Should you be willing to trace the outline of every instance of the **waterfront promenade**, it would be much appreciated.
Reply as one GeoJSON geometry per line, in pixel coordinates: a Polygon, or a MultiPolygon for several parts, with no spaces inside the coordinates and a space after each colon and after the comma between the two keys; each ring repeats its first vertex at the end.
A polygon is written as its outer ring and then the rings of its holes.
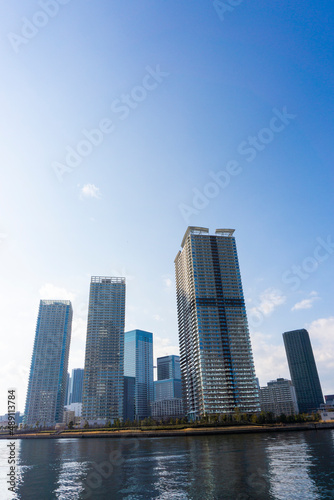
{"type": "Polygon", "coordinates": [[[19,431],[13,435],[5,434],[0,434],[0,439],[34,439],[89,438],[144,438],[190,436],[213,435],[245,434],[260,433],[285,432],[315,430],[334,429],[334,421],[330,422],[305,423],[295,424],[274,424],[252,425],[221,426],[213,427],[187,427],[176,429],[86,429],[77,429],[73,430],[29,432],[19,431]]]}

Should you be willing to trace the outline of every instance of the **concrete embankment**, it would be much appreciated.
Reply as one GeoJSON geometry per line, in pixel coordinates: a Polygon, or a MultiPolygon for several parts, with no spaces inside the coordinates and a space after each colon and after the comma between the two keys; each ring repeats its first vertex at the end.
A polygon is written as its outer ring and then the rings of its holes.
{"type": "Polygon", "coordinates": [[[296,424],[276,425],[237,426],[198,428],[175,429],[167,430],[115,430],[101,431],[97,430],[79,431],[72,432],[68,431],[53,433],[48,434],[44,432],[38,433],[17,433],[13,435],[0,435],[0,439],[40,439],[85,438],[145,438],[168,437],[193,436],[214,435],[220,435],[258,433],[286,432],[315,430],[334,429],[334,422],[325,422],[321,423],[296,424]]]}

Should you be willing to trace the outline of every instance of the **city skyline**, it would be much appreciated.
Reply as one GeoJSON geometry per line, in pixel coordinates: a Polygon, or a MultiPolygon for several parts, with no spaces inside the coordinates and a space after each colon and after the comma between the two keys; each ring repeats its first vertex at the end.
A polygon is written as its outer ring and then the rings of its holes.
{"type": "MultiPolygon", "coordinates": [[[[264,376],[262,381],[264,385],[268,381],[270,377],[268,376],[264,376]]],[[[176,348],[174,348],[174,352],[177,351],[178,353],[179,346],[176,346],[176,348]]],[[[76,369],[83,370],[84,370],[84,368],[80,368],[76,367],[76,369]]],[[[168,351],[170,352],[171,350],[168,346],[168,351]]],[[[160,356],[156,356],[155,359],[156,359],[160,356]]],[[[175,354],[171,356],[177,356],[175,354]]],[[[289,372],[288,370],[288,375],[290,375],[289,372]]],[[[329,385],[328,387],[330,388],[331,386],[329,385]]],[[[84,327],[87,328],[87,325],[84,327]]],[[[154,347],[156,346],[153,343],[154,347]]],[[[126,321],[126,317],[125,315],[125,319],[126,321]]],[[[70,397],[70,393],[69,391],[69,395],[70,397]]],[[[50,299],[53,300],[55,299],[50,299]]],[[[270,302],[269,305],[270,307],[270,302]]],[[[72,370],[73,372],[73,367],[72,370]]],[[[331,391],[326,391],[329,392],[331,391]]],[[[70,391],[70,388],[69,389],[70,391]]]]}
{"type": "MultiPolygon", "coordinates": [[[[331,394],[334,363],[333,329],[334,257],[332,222],[333,205],[332,86],[333,35],[330,22],[334,7],[330,2],[291,4],[255,2],[242,2],[221,16],[212,3],[142,2],[129,6],[121,1],[78,4],[71,2],[59,6],[59,12],[14,50],[11,37],[25,29],[23,19],[32,21],[41,9],[37,0],[1,5],[2,59],[5,70],[0,83],[2,110],[0,120],[3,166],[0,202],[1,330],[0,377],[5,387],[17,387],[19,410],[24,404],[37,311],[39,299],[71,299],[74,312],[69,369],[83,367],[88,303],[87,283],[92,275],[126,276],[128,285],[127,331],[136,328],[155,332],[154,357],[178,353],[173,257],[187,226],[234,227],[238,232],[238,247],[256,371],[261,383],[289,374],[280,333],[289,329],[305,328],[310,332],[323,389],[331,394]],[[53,167],[58,162],[66,167],[61,183],[53,167]],[[9,354],[8,334],[16,348],[14,360],[9,354]]],[[[0,410],[6,411],[4,402],[0,400],[0,410]]]]}

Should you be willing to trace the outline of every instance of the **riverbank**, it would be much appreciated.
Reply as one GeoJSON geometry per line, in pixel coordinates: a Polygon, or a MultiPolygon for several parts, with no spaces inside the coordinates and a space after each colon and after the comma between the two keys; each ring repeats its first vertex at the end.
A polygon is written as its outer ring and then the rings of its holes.
{"type": "Polygon", "coordinates": [[[139,429],[113,430],[86,430],[82,429],[73,431],[57,431],[29,433],[17,433],[13,435],[0,435],[0,439],[8,439],[12,440],[19,439],[46,439],[91,438],[142,438],[165,437],[191,436],[212,435],[218,435],[260,433],[303,431],[313,430],[334,429],[334,422],[323,422],[319,423],[293,424],[281,424],[245,426],[241,425],[237,426],[193,428],[189,427],[182,429],[143,430],[139,429]]]}

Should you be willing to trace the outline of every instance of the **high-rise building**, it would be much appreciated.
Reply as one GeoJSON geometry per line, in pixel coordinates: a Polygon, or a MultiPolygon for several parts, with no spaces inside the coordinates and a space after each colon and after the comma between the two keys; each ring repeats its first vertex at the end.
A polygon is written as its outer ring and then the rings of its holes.
{"type": "Polygon", "coordinates": [[[88,421],[109,421],[114,422],[115,419],[121,419],[123,415],[124,360],[124,333],[125,311],[125,278],[95,276],[91,278],[89,302],[83,390],[82,418],[88,421]]]}
{"type": "Polygon", "coordinates": [[[323,402],[323,395],[317,370],[310,340],[307,330],[303,329],[291,331],[283,333],[283,338],[289,367],[291,378],[296,391],[297,400],[300,413],[307,413],[318,409],[323,402]]]}
{"type": "Polygon", "coordinates": [[[123,420],[125,421],[130,420],[131,422],[135,420],[135,377],[124,376],[124,387],[123,410],[123,420]]]}
{"type": "Polygon", "coordinates": [[[175,355],[170,355],[157,358],[157,376],[158,380],[175,379],[181,379],[180,360],[179,356],[175,355]]]}
{"type": "Polygon", "coordinates": [[[124,358],[124,373],[126,377],[135,377],[135,417],[137,420],[150,416],[150,404],[153,399],[153,335],[152,333],[136,329],[125,333],[124,358]]]}
{"type": "Polygon", "coordinates": [[[268,382],[266,387],[260,388],[260,398],[261,410],[267,412],[271,412],[278,416],[282,414],[289,415],[293,415],[299,413],[295,389],[291,381],[283,378],[277,378],[279,379],[268,382]]]}
{"type": "Polygon", "coordinates": [[[26,402],[24,423],[28,425],[35,425],[50,426],[62,422],[67,379],[68,360],[71,336],[72,316],[72,306],[70,301],[65,300],[41,300],[40,302],[32,357],[26,402]]]}
{"type": "Polygon", "coordinates": [[[182,398],[170,398],[172,399],[167,399],[151,402],[151,416],[154,418],[161,419],[165,420],[169,418],[182,418],[184,415],[183,401],[182,398]]]}
{"type": "Polygon", "coordinates": [[[181,382],[180,359],[178,355],[169,355],[157,358],[157,372],[158,380],[154,382],[154,401],[175,398],[182,398],[181,382]]]}
{"type": "Polygon", "coordinates": [[[258,390],[255,378],[255,374],[236,246],[233,229],[217,229],[214,235],[210,235],[208,228],[188,227],[181,244],[182,249],[175,258],[180,357],[183,392],[186,414],[193,419],[208,414],[233,413],[237,407],[242,412],[256,412],[260,410],[258,390]]]}
{"type": "Polygon", "coordinates": [[[160,380],[154,381],[154,401],[175,398],[182,398],[182,394],[181,379],[166,379],[164,380],[160,380]]]}
{"type": "Polygon", "coordinates": [[[66,384],[66,389],[65,394],[64,405],[68,405],[70,402],[70,390],[71,378],[69,373],[67,373],[66,384]]]}
{"type": "Polygon", "coordinates": [[[69,403],[67,404],[76,403],[82,403],[83,384],[84,370],[85,369],[79,368],[72,370],[72,373],[70,381],[70,386],[69,403]]]}

